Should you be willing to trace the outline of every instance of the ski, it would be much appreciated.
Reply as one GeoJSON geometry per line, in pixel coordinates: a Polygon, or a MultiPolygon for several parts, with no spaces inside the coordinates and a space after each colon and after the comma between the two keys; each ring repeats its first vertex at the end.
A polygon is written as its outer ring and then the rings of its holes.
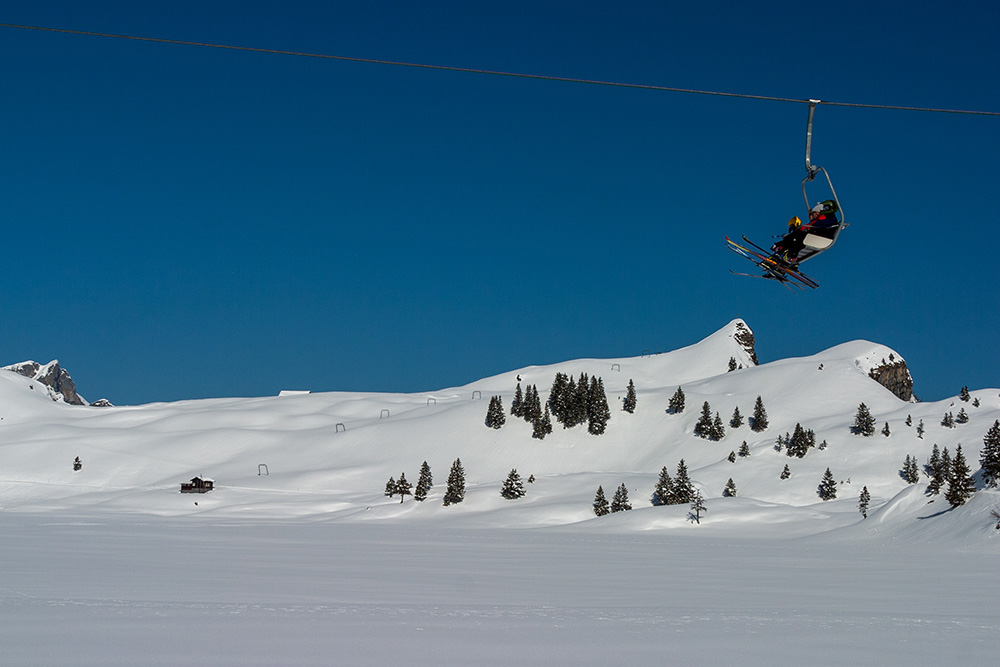
{"type": "Polygon", "coordinates": [[[754,249],[748,248],[734,241],[727,236],[726,240],[730,250],[750,260],[765,272],[765,276],[754,276],[769,279],[773,279],[785,284],[790,282],[800,288],[804,286],[815,289],[819,286],[818,282],[798,271],[784,265],[772,257],[770,253],[751,241],[745,235],[741,238],[754,249]]]}

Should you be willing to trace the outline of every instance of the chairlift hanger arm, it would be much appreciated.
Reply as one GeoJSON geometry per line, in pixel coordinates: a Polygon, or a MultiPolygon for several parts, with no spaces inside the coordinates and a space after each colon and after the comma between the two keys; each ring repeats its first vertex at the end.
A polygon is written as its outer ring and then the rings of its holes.
{"type": "Polygon", "coordinates": [[[822,100],[810,99],[809,105],[806,137],[805,156],[805,163],[808,180],[813,180],[819,171],[821,167],[811,165],[811,155],[812,133],[814,113],[816,107],[822,100]]]}

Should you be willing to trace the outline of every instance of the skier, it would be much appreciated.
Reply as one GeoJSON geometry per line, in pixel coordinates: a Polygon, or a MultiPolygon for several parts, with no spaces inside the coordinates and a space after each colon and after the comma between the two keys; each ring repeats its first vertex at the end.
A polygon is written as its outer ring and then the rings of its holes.
{"type": "Polygon", "coordinates": [[[822,249],[824,245],[832,243],[832,239],[840,224],[836,216],[839,206],[832,200],[825,200],[815,205],[809,212],[809,224],[803,225],[799,216],[793,216],[788,222],[788,232],[770,248],[774,258],[794,267],[802,258],[801,254],[806,245],[806,237],[812,237],[809,246],[815,250],[822,249]]]}

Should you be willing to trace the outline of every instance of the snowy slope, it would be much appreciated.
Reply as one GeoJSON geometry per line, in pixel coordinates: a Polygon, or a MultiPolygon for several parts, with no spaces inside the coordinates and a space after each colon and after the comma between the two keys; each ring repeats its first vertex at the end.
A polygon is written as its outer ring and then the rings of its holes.
{"type": "Polygon", "coordinates": [[[648,501],[661,466],[672,472],[683,457],[710,510],[697,529],[706,534],[729,531],[736,522],[756,525],[763,535],[811,534],[836,529],[909,531],[984,540],[990,533],[989,512],[1000,500],[993,491],[980,491],[969,505],[941,514],[947,505],[906,484],[897,474],[907,454],[924,463],[934,442],[953,451],[960,442],[971,466],[976,470],[984,433],[1000,415],[998,389],[973,391],[980,407],[955,401],[905,403],[867,376],[872,364],[897,353],[882,345],[856,340],[807,357],[780,360],[755,367],[735,338],[738,319],[694,345],[668,353],[618,359],[585,359],[519,369],[462,386],[418,394],[326,393],[273,397],[205,400],[111,408],[74,407],[52,402],[30,379],[0,372],[0,509],[19,512],[98,511],[164,515],[209,514],[220,517],[307,517],[340,521],[400,520],[517,527],[590,523],[633,530],[662,529],[693,530],[686,507],[652,507],[648,501]],[[531,425],[510,416],[499,431],[483,425],[490,396],[500,394],[508,411],[516,382],[536,384],[544,402],[556,371],[577,377],[581,372],[602,377],[613,415],[604,436],[590,436],[583,427],[567,430],[559,426],[543,441],[531,438],[531,425]],[[404,472],[413,484],[422,460],[429,462],[437,482],[427,503],[384,498],[385,481],[404,472]],[[774,449],[775,439],[800,423],[829,445],[798,460],[774,449]],[[610,494],[625,482],[636,512],[599,519],[590,508],[598,484],[610,494]],[[463,504],[444,508],[440,500],[450,464],[461,457],[470,489],[463,504]],[[727,425],[726,438],[714,443],[694,436],[693,428],[705,400],[727,425]],[[761,396],[771,424],[763,433],[727,428],[734,409],[751,416],[756,396],[761,396]],[[892,435],[858,436],[849,431],[860,401],[870,407],[880,430],[887,421],[892,435]],[[498,490],[511,468],[536,479],[523,500],[506,501],[498,490]],[[178,493],[179,483],[197,475],[214,478],[217,490],[198,497],[178,493]],[[815,490],[827,466],[840,482],[837,501],[821,502],[815,490]],[[621,412],[620,403],[630,378],[638,390],[636,414],[621,412]],[[872,493],[870,518],[863,523],[855,505],[862,485],[872,493]],[[667,414],[667,402],[679,385],[688,397],[683,414],[667,414]],[[939,425],[944,413],[967,410],[970,421],[951,430],[939,425]],[[746,440],[752,455],[731,464],[726,457],[746,440]],[[738,498],[720,497],[729,477],[737,484],[738,498]],[[918,439],[914,426],[923,419],[927,434],[918,439]],[[730,357],[744,368],[727,373],[730,357]],[[83,460],[83,470],[72,471],[74,456],[83,460]],[[778,479],[786,463],[792,478],[778,479]]]}

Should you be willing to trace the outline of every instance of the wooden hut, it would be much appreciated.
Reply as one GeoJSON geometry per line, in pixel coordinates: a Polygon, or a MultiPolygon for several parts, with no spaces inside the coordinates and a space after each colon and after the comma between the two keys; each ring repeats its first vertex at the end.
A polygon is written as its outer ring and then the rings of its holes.
{"type": "Polygon", "coordinates": [[[181,483],[180,493],[206,493],[214,489],[214,480],[202,477],[193,477],[189,483],[181,483]]]}

